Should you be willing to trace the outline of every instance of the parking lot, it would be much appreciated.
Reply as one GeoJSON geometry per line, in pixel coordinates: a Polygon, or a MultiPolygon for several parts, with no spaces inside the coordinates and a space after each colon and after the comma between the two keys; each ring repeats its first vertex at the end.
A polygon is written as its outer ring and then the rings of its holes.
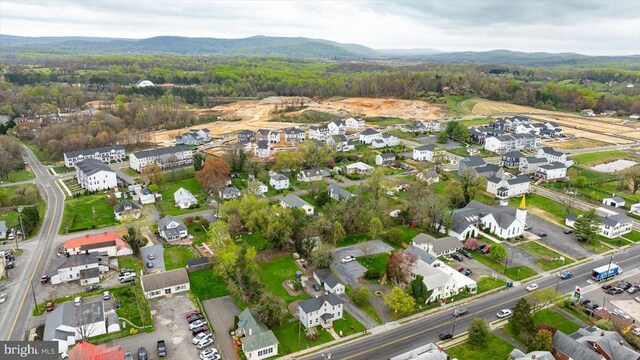
{"type": "MultiPolygon", "coordinates": [[[[615,295],[611,295],[602,290],[601,286],[605,284],[599,284],[596,288],[585,293],[583,297],[592,301],[600,305],[611,312],[617,309],[620,309],[630,316],[632,321],[640,322],[640,303],[634,300],[635,297],[640,297],[640,291],[630,294],[626,291],[623,293],[615,295]]],[[[615,280],[605,283],[614,285],[621,280],[623,280],[632,284],[640,284],[640,274],[626,277],[616,277],[615,280]]]]}
{"type": "Polygon", "coordinates": [[[163,254],[164,254],[164,250],[162,245],[153,245],[140,248],[141,257],[143,261],[145,270],[147,272],[151,272],[166,271],[165,266],[163,254]],[[152,263],[153,267],[149,268],[148,263],[152,263]],[[153,259],[150,259],[150,254],[153,259]]]}
{"type": "Polygon", "coordinates": [[[234,317],[241,312],[229,296],[223,296],[225,297],[216,298],[203,301],[202,303],[211,323],[215,333],[217,348],[224,359],[236,359],[236,354],[233,348],[232,338],[229,333],[229,329],[235,328],[234,317]]]}
{"type": "Polygon", "coordinates": [[[155,330],[151,333],[143,333],[115,340],[110,343],[113,345],[120,345],[124,351],[130,351],[137,359],[137,352],[140,347],[144,346],[150,359],[157,359],[156,346],[158,340],[165,340],[168,353],[166,359],[185,360],[199,360],[199,352],[196,346],[191,343],[193,337],[184,314],[188,311],[196,308],[187,295],[173,295],[173,296],[151,301],[151,305],[154,318],[154,324],[155,330]]]}
{"type": "Polygon", "coordinates": [[[548,221],[542,219],[530,214],[527,217],[527,224],[533,228],[529,231],[534,234],[536,234],[543,232],[548,236],[540,238],[540,242],[565,254],[575,259],[588,257],[594,254],[578,245],[574,234],[563,234],[564,228],[548,221]]]}
{"type": "MultiPolygon", "coordinates": [[[[341,263],[341,259],[347,256],[359,257],[365,255],[365,254],[361,247],[363,243],[359,243],[361,244],[336,249],[333,255],[334,259],[331,266],[334,272],[340,280],[350,285],[354,285],[358,283],[358,278],[363,276],[367,269],[356,261],[352,261],[345,264],[341,263]]],[[[366,243],[371,245],[369,255],[380,254],[378,253],[389,252],[394,249],[389,245],[380,240],[373,240],[366,243]]]]}
{"type": "Polygon", "coordinates": [[[453,268],[456,269],[461,266],[472,271],[472,273],[469,277],[474,280],[477,281],[484,277],[491,277],[495,275],[499,278],[505,281],[512,281],[502,274],[498,273],[492,269],[476,260],[462,257],[463,261],[458,261],[454,259],[450,259],[448,265],[453,268]]]}

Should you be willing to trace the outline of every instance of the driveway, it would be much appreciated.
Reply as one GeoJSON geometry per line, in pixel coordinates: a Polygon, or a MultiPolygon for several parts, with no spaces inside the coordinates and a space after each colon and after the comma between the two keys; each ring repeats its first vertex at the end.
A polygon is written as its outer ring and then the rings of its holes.
{"type": "Polygon", "coordinates": [[[168,354],[166,359],[185,360],[199,360],[199,353],[197,347],[191,343],[192,336],[189,330],[187,321],[184,316],[185,312],[196,308],[190,300],[188,295],[175,295],[151,302],[152,312],[154,315],[154,324],[155,330],[151,333],[142,333],[111,341],[108,345],[120,345],[124,351],[130,351],[136,359],[138,348],[145,347],[150,359],[157,359],[156,345],[158,340],[165,340],[168,354]]]}
{"type": "Polygon", "coordinates": [[[164,260],[163,256],[164,250],[162,245],[153,245],[140,248],[141,257],[143,261],[146,272],[151,272],[166,271],[164,260]],[[147,265],[148,261],[152,263],[154,267],[150,268],[147,265]],[[149,259],[150,254],[151,256],[152,254],[153,260],[149,259]]]}
{"type": "Polygon", "coordinates": [[[536,234],[542,231],[546,233],[547,237],[540,238],[540,242],[565,254],[576,259],[579,258],[585,258],[593,255],[592,253],[577,244],[577,241],[574,234],[563,234],[564,228],[554,223],[549,222],[531,214],[528,214],[527,219],[527,224],[532,227],[531,232],[536,234]]]}
{"type": "Polygon", "coordinates": [[[440,148],[445,150],[449,150],[463,146],[460,143],[453,140],[449,139],[446,144],[441,144],[437,143],[437,135],[426,135],[428,136],[418,137],[414,140],[423,144],[434,144],[438,146],[440,148]]]}
{"type": "Polygon", "coordinates": [[[235,328],[234,317],[238,315],[240,311],[233,301],[229,296],[226,296],[203,301],[202,304],[208,317],[214,331],[219,352],[220,352],[224,359],[232,360],[236,358],[235,352],[233,348],[232,339],[229,333],[230,329],[235,328]]]}
{"type": "Polygon", "coordinates": [[[335,275],[343,282],[350,285],[354,285],[358,283],[358,278],[363,276],[367,269],[361,265],[356,261],[354,261],[344,264],[339,260],[349,255],[356,257],[364,256],[365,254],[361,248],[362,244],[367,244],[371,247],[370,255],[391,251],[394,248],[380,240],[373,240],[355,245],[336,249],[333,254],[334,259],[331,267],[335,275]]]}

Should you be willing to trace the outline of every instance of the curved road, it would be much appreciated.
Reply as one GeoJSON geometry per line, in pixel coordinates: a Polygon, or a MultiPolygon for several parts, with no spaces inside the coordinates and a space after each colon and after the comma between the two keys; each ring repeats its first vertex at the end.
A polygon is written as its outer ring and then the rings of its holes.
{"type": "Polygon", "coordinates": [[[65,195],[55,182],[56,177],[50,174],[34,155],[32,151],[25,147],[24,153],[27,160],[36,177],[35,182],[48,205],[46,211],[39,234],[27,241],[38,243],[33,251],[26,252],[18,258],[18,266],[23,266],[18,285],[7,291],[9,296],[0,313],[0,340],[23,340],[28,329],[29,322],[34,305],[31,293],[31,284],[37,292],[40,287],[39,278],[44,273],[53,248],[53,240],[57,235],[63,214],[65,195]]]}

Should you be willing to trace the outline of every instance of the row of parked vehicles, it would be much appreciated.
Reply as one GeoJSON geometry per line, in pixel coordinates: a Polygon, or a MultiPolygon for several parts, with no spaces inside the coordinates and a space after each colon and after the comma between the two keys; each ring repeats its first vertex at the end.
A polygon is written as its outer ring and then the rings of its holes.
{"type": "Polygon", "coordinates": [[[627,291],[630,295],[640,291],[640,283],[633,284],[623,280],[618,282],[613,284],[606,284],[602,286],[603,291],[610,295],[616,295],[621,294],[627,291]]]}
{"type": "Polygon", "coordinates": [[[208,348],[213,344],[215,340],[211,331],[208,331],[206,317],[198,310],[191,310],[184,314],[186,318],[193,336],[192,343],[200,350],[199,356],[201,360],[220,360],[221,356],[216,348],[208,348]]]}

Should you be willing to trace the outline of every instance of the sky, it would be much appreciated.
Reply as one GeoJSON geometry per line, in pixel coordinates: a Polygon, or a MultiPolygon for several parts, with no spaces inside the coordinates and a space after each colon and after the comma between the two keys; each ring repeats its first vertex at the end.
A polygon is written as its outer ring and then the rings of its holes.
{"type": "Polygon", "coordinates": [[[575,52],[590,55],[617,55],[640,54],[640,0],[501,0],[345,1],[330,0],[320,1],[261,1],[117,0],[32,0],[0,0],[0,33],[23,36],[76,36],[142,38],[165,35],[196,37],[241,38],[257,35],[318,38],[345,43],[355,43],[378,49],[399,49],[432,48],[444,51],[482,51],[498,49],[533,52],[575,52]]]}

